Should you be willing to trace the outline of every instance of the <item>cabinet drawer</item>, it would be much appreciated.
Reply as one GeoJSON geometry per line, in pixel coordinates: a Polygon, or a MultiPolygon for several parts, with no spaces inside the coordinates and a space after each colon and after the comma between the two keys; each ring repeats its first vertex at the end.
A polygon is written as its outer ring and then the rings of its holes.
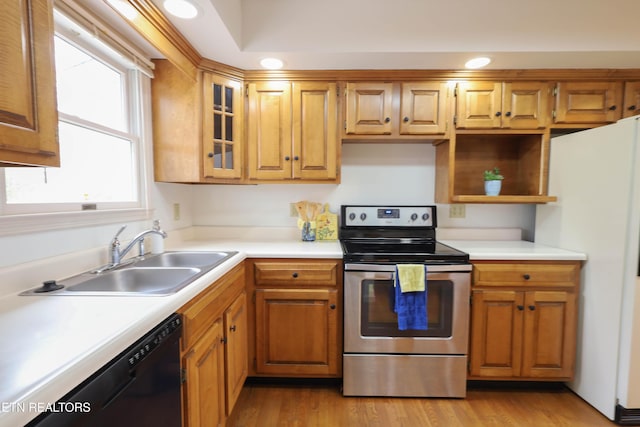
{"type": "Polygon", "coordinates": [[[254,267],[255,282],[256,286],[280,286],[284,285],[307,286],[326,286],[335,287],[337,283],[339,268],[339,261],[330,261],[298,262],[283,262],[263,261],[255,262],[254,267]]]}
{"type": "Polygon", "coordinates": [[[579,267],[579,262],[569,263],[473,263],[473,286],[534,286],[573,287],[578,283],[579,267]]]}

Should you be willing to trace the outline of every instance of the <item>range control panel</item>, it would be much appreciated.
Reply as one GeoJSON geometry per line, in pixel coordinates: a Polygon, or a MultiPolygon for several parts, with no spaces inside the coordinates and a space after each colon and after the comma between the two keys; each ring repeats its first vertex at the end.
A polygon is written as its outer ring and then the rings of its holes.
{"type": "Polygon", "coordinates": [[[436,206],[342,206],[342,222],[343,226],[383,227],[436,227],[436,206]]]}

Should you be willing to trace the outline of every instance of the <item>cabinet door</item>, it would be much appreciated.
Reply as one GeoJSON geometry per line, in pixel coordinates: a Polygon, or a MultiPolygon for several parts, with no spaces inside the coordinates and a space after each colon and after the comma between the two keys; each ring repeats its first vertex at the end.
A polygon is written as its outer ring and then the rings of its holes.
{"type": "Polygon", "coordinates": [[[523,317],[524,294],[520,291],[473,291],[472,302],[472,318],[470,358],[470,375],[474,376],[497,377],[512,377],[520,375],[521,365],[522,315],[523,317]]]}
{"type": "Polygon", "coordinates": [[[625,82],[624,103],[624,108],[623,117],[629,117],[640,114],[640,82],[625,82]]]}
{"type": "Polygon", "coordinates": [[[203,159],[204,165],[203,169],[205,177],[218,178],[227,178],[236,179],[241,177],[242,167],[242,123],[241,86],[239,82],[227,79],[208,73],[203,73],[203,159]]]}
{"type": "Polygon", "coordinates": [[[224,313],[224,322],[226,338],[225,356],[226,370],[226,416],[230,415],[233,408],[239,396],[245,381],[248,374],[248,369],[247,330],[248,330],[246,293],[244,291],[224,313]]]}
{"type": "Polygon", "coordinates": [[[522,376],[527,377],[567,379],[572,378],[573,374],[576,346],[575,338],[576,322],[576,298],[574,293],[561,291],[528,291],[526,295],[524,305],[523,355],[522,376]]]}
{"type": "Polygon", "coordinates": [[[401,86],[401,98],[400,113],[401,117],[400,130],[400,134],[445,134],[447,123],[446,113],[447,109],[447,95],[448,91],[446,83],[427,82],[425,83],[403,83],[401,86]]]}
{"type": "Polygon", "coordinates": [[[503,84],[502,113],[502,127],[516,129],[531,129],[544,128],[547,123],[549,97],[550,89],[549,84],[537,82],[512,82],[503,84]]]}
{"type": "Polygon", "coordinates": [[[393,83],[347,83],[346,96],[346,134],[375,135],[387,135],[392,133],[392,101],[393,83]]]}
{"type": "Polygon", "coordinates": [[[584,123],[605,123],[614,122],[621,118],[622,96],[622,83],[614,82],[559,82],[556,87],[555,123],[573,123],[577,124],[584,123]]]}
{"type": "Polygon", "coordinates": [[[291,85],[287,82],[274,81],[270,82],[251,83],[248,85],[249,111],[248,126],[249,178],[265,180],[279,180],[291,178],[292,174],[291,96],[291,85]]]}
{"type": "Polygon", "coordinates": [[[0,4],[0,50],[3,54],[0,63],[0,166],[14,164],[52,166],[60,166],[57,130],[58,122],[55,89],[55,79],[53,49],[53,37],[52,0],[29,1],[17,0],[3,0],[0,4]]]}
{"type": "Polygon", "coordinates": [[[500,82],[464,82],[457,85],[456,127],[461,128],[499,128],[501,125],[501,120],[502,86],[500,82]]]}
{"type": "Polygon", "coordinates": [[[322,180],[335,179],[337,175],[338,142],[337,133],[337,92],[336,83],[314,82],[293,83],[293,178],[316,180],[322,180]]]}
{"type": "Polygon", "coordinates": [[[206,334],[199,340],[183,358],[183,368],[186,372],[186,381],[183,387],[185,392],[184,400],[186,413],[185,419],[187,427],[224,426],[225,414],[224,363],[223,328],[222,320],[218,319],[210,328],[206,334]]]}
{"type": "Polygon", "coordinates": [[[257,289],[256,294],[256,373],[289,376],[302,375],[338,375],[340,357],[337,340],[338,311],[337,306],[337,291],[324,289],[257,289]]]}

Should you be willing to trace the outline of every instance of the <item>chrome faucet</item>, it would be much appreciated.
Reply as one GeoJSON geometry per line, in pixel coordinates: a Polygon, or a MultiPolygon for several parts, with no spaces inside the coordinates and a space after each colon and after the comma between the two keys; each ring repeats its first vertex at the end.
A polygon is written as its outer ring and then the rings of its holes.
{"type": "Polygon", "coordinates": [[[139,247],[139,256],[143,256],[145,251],[144,246],[144,238],[148,235],[153,234],[157,234],[164,238],[167,238],[167,233],[159,227],[159,223],[155,222],[153,228],[148,230],[143,231],[136,235],[124,249],[120,250],[120,242],[118,237],[127,226],[123,225],[112,239],[109,246],[110,254],[110,267],[112,268],[120,265],[124,256],[138,243],[139,247]]]}

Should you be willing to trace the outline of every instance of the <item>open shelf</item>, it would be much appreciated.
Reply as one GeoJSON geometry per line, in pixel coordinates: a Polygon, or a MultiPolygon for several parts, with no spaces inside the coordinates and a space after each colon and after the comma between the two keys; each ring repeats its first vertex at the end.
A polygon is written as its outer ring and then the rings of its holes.
{"type": "Polygon", "coordinates": [[[548,203],[557,201],[557,197],[553,196],[513,196],[503,195],[497,196],[475,195],[454,195],[451,201],[455,203],[482,203],[523,204],[527,203],[536,204],[548,203]]]}
{"type": "Polygon", "coordinates": [[[556,197],[547,195],[548,133],[541,132],[533,133],[465,133],[458,134],[448,142],[436,146],[436,201],[442,203],[544,203],[556,201],[556,197]],[[486,196],[484,190],[483,171],[498,167],[505,178],[499,196],[486,196]]]}

